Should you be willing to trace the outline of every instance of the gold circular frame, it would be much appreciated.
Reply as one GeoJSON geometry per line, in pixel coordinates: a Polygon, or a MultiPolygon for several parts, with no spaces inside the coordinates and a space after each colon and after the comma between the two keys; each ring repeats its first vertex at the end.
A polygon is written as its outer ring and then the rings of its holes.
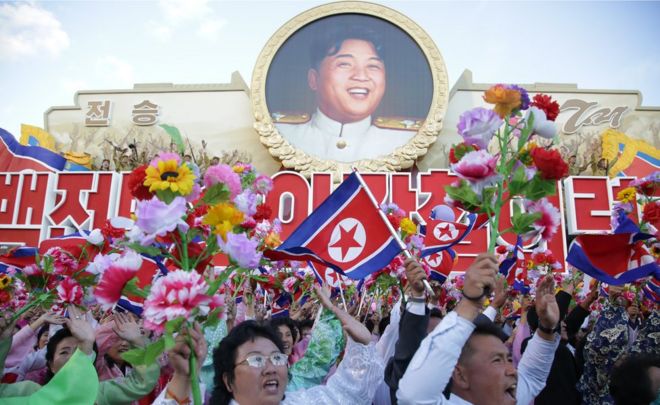
{"type": "Polygon", "coordinates": [[[340,179],[340,173],[349,172],[353,166],[364,172],[395,171],[411,167],[417,159],[425,154],[440,132],[448,101],[448,81],[445,63],[440,52],[431,38],[422,28],[409,18],[394,10],[377,4],[354,1],[346,1],[327,4],[310,9],[291,19],[273,34],[266,44],[258,57],[252,76],[251,97],[255,119],[254,127],[260,136],[261,141],[269,150],[272,156],[280,160],[284,167],[298,171],[308,178],[314,172],[335,172],[334,179],[340,179]],[[346,163],[316,158],[293,146],[281,136],[273,123],[266,101],[266,79],[271,62],[279,49],[294,33],[307,24],[322,18],[340,14],[363,14],[386,20],[406,32],[419,46],[426,58],[431,70],[433,85],[432,100],[426,120],[417,133],[404,145],[395,149],[389,154],[379,158],[346,163]]]}

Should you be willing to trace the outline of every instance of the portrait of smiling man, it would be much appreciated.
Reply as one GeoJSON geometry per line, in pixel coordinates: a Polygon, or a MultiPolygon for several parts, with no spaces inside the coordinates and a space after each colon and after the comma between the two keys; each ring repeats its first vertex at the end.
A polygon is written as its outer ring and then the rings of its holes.
{"type": "Polygon", "coordinates": [[[273,118],[278,130],[289,143],[308,154],[323,159],[347,162],[375,158],[389,154],[396,148],[404,145],[414,136],[422,121],[400,117],[373,117],[387,90],[387,68],[383,55],[383,43],[375,31],[361,26],[340,26],[325,32],[313,41],[310,51],[310,64],[307,73],[307,83],[311,91],[315,93],[316,109],[312,114],[293,115],[282,113],[273,113],[273,118]]]}

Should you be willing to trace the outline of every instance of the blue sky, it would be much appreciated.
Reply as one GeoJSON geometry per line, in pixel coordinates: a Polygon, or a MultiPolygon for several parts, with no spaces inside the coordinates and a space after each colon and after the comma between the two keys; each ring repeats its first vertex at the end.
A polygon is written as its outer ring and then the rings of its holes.
{"type": "MultiPolygon", "coordinates": [[[[43,127],[43,113],[53,105],[72,105],[75,90],[131,88],[134,83],[155,82],[189,83],[227,83],[233,71],[239,71],[248,84],[257,57],[268,38],[284,23],[299,13],[322,3],[315,1],[244,1],[165,0],[161,1],[80,1],[0,2],[0,126],[18,135],[21,122],[43,127]]],[[[660,2],[517,2],[385,1],[380,3],[395,9],[416,21],[433,38],[444,57],[451,86],[465,68],[472,70],[476,82],[545,83],[577,83],[580,88],[641,90],[644,106],[660,106],[660,2]]]]}

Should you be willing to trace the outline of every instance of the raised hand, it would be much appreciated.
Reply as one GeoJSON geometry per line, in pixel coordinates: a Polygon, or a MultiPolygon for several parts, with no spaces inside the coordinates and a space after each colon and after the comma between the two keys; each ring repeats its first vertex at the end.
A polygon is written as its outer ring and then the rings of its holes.
{"type": "Polygon", "coordinates": [[[419,262],[413,258],[408,258],[404,263],[405,267],[406,277],[412,293],[412,297],[423,297],[425,292],[423,281],[426,279],[426,274],[419,262]]]}
{"type": "Polygon", "coordinates": [[[15,327],[15,322],[11,322],[11,318],[8,313],[6,318],[4,314],[0,314],[0,340],[3,340],[11,338],[13,336],[15,327]]]}
{"type": "Polygon", "coordinates": [[[371,334],[365,326],[346,312],[333,305],[330,300],[328,290],[322,290],[319,286],[315,286],[314,288],[321,303],[325,308],[333,312],[333,313],[340,321],[345,331],[355,342],[367,345],[371,342],[371,334]]]}
{"type": "Polygon", "coordinates": [[[554,280],[551,274],[545,277],[544,277],[537,287],[536,292],[536,309],[539,319],[539,329],[537,329],[537,333],[547,340],[553,340],[554,338],[553,334],[545,332],[541,329],[553,330],[557,327],[559,320],[560,312],[554,293],[554,280]]]}
{"type": "Polygon", "coordinates": [[[455,310],[459,316],[472,322],[481,311],[485,293],[487,289],[493,289],[496,283],[496,275],[498,271],[498,265],[497,260],[493,254],[483,253],[478,256],[465,274],[464,284],[462,293],[464,297],[458,304],[455,310]]]}
{"type": "Polygon", "coordinates": [[[84,352],[89,355],[93,352],[93,346],[95,339],[95,333],[92,327],[86,319],[82,311],[73,305],[69,305],[68,310],[69,318],[66,319],[66,325],[71,332],[73,337],[77,339],[79,343],[78,347],[84,352]]]}
{"type": "Polygon", "coordinates": [[[140,327],[131,314],[123,313],[115,313],[113,331],[121,338],[127,341],[133,346],[142,347],[145,345],[144,337],[141,332],[140,327]]]}
{"type": "Polygon", "coordinates": [[[498,276],[496,279],[494,291],[494,297],[490,305],[499,310],[505,304],[508,296],[508,286],[505,278],[498,276]]]}

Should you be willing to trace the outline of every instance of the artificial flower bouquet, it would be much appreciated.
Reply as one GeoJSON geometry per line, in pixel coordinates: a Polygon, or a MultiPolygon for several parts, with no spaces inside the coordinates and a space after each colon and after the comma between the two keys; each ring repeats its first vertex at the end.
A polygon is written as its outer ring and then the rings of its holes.
{"type": "MultiPolygon", "coordinates": [[[[109,308],[123,295],[142,298],[144,326],[160,337],[144,348],[127,351],[123,356],[131,365],[153,363],[164,352],[174,346],[174,334],[193,327],[193,323],[199,323],[204,327],[212,327],[221,319],[224,309],[223,285],[231,278],[234,290],[254,276],[255,269],[269,262],[261,256],[265,248],[279,246],[279,222],[271,220],[272,211],[265,203],[265,197],[272,187],[272,180],[267,176],[258,174],[251,165],[241,163],[231,166],[220,164],[209,167],[203,175],[194,164],[185,162],[177,153],[160,153],[149,164],[135,169],[129,177],[129,187],[137,202],[134,222],[130,222],[121,229],[113,228],[109,239],[114,257],[105,256],[95,261],[106,261],[94,293],[98,301],[109,308]],[[138,273],[142,255],[160,259],[167,270],[153,280],[139,280],[138,273]],[[211,265],[219,255],[225,255],[230,264],[222,271],[216,272],[211,265]]],[[[192,355],[190,359],[191,378],[194,404],[202,404],[197,375],[197,359],[192,355]]]]}
{"type": "Polygon", "coordinates": [[[623,212],[627,215],[633,214],[639,209],[642,215],[639,224],[641,231],[656,236],[660,227],[660,199],[656,196],[660,191],[660,171],[656,171],[645,177],[632,181],[628,187],[618,192],[616,197],[618,201],[613,205],[612,225],[614,230],[618,226],[619,212],[623,212]]]}
{"type": "Polygon", "coordinates": [[[558,131],[554,122],[559,112],[559,105],[549,95],[537,94],[531,102],[527,91],[519,86],[498,84],[487,90],[483,97],[486,102],[494,105],[493,109],[478,107],[461,114],[457,128],[464,141],[451,149],[449,157],[451,169],[460,179],[446,188],[446,203],[452,207],[488,215],[490,228],[489,252],[494,252],[500,232],[499,227],[500,215],[512,199],[519,199],[521,203],[513,205],[512,226],[500,233],[512,232],[526,238],[547,241],[554,235],[560,223],[559,210],[544,197],[555,194],[557,181],[568,175],[568,166],[557,149],[552,148],[558,131]]]}

